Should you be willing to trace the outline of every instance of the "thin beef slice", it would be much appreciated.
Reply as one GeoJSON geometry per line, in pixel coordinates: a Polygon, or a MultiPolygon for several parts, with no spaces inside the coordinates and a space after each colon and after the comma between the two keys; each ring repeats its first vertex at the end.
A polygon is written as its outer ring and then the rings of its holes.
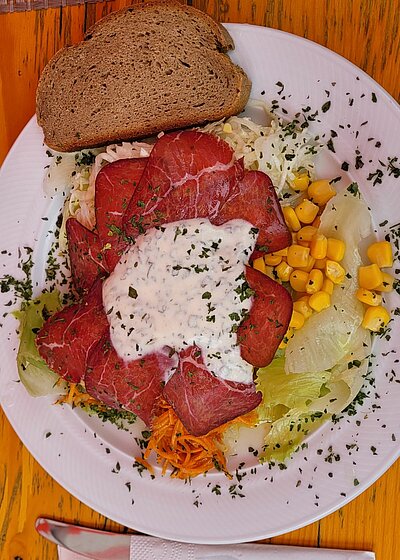
{"type": "Polygon", "coordinates": [[[280,250],[291,244],[292,239],[291,234],[285,222],[275,189],[270,179],[265,173],[258,171],[245,171],[243,179],[239,182],[238,189],[234,190],[220,208],[217,215],[212,221],[215,225],[220,225],[232,219],[242,219],[248,221],[259,230],[256,247],[251,258],[255,258],[264,254],[280,250]]]}
{"type": "Polygon", "coordinates": [[[227,143],[213,135],[196,131],[180,131],[163,135],[154,146],[139,185],[132,197],[124,218],[124,228],[127,236],[134,237],[151,227],[180,220],[201,217],[209,217],[211,221],[232,190],[236,189],[238,181],[243,177],[243,162],[236,160],[233,151],[227,143]]]}
{"type": "Polygon", "coordinates": [[[262,273],[250,267],[246,267],[245,275],[247,284],[254,293],[252,305],[248,315],[239,326],[237,333],[237,339],[241,349],[241,357],[249,363],[256,367],[264,367],[270,363],[274,356],[278,347],[288,328],[293,308],[292,298],[287,290],[281,285],[262,273]]]}
{"type": "Polygon", "coordinates": [[[77,383],[81,381],[85,373],[87,356],[92,348],[109,328],[108,321],[103,308],[102,295],[102,280],[97,280],[90,291],[84,298],[82,302],[65,307],[48,319],[37,335],[36,344],[40,354],[50,368],[67,381],[77,383]]]}
{"type": "Polygon", "coordinates": [[[226,142],[210,134],[193,131],[182,131],[164,136],[155,144],[139,185],[132,198],[124,218],[124,228],[127,234],[134,237],[153,226],[159,226],[165,223],[207,216],[213,224],[219,225],[236,218],[247,220],[258,230],[257,246],[252,258],[284,248],[291,243],[291,235],[286,225],[276,193],[271,181],[267,175],[259,171],[244,171],[242,161],[236,161],[233,151],[226,142]]]}
{"type": "Polygon", "coordinates": [[[111,343],[108,331],[90,353],[87,363],[87,367],[84,380],[87,392],[95,398],[113,408],[119,409],[123,408],[136,414],[149,426],[156,409],[156,403],[162,393],[164,385],[164,377],[167,370],[171,369],[175,362],[167,354],[159,353],[150,354],[141,359],[127,362],[120,358],[111,343]]]}
{"type": "Polygon", "coordinates": [[[69,218],[66,223],[66,229],[68,244],[68,250],[70,259],[71,275],[76,291],[81,295],[89,290],[92,286],[95,280],[100,276],[104,276],[108,274],[108,267],[104,260],[104,256],[102,250],[102,244],[98,236],[93,232],[86,228],[74,218],[69,218]]]}
{"type": "Polygon", "coordinates": [[[164,389],[163,396],[173,408],[187,430],[192,434],[198,436],[204,435],[213,429],[241,415],[251,411],[258,406],[262,398],[261,393],[256,392],[254,383],[247,384],[224,380],[216,377],[209,372],[203,362],[200,349],[195,346],[191,346],[179,353],[179,364],[176,371],[169,380],[164,389]]]}
{"type": "Polygon", "coordinates": [[[122,253],[128,245],[128,240],[122,230],[122,219],[133,194],[139,183],[147,163],[148,158],[121,159],[108,164],[101,169],[96,178],[95,195],[96,228],[103,248],[106,261],[110,272],[114,269],[122,253]]]}

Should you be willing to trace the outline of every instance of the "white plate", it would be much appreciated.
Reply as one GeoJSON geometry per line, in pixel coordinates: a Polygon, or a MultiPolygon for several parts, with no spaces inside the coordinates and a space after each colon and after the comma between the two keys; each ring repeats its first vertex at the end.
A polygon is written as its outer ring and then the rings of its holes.
{"type": "MultiPolygon", "coordinates": [[[[30,398],[18,381],[15,358],[17,342],[14,318],[8,314],[3,320],[0,338],[0,396],[2,406],[17,433],[33,455],[56,480],[75,496],[96,510],[120,523],[146,533],[172,539],[204,543],[229,543],[266,538],[298,528],[329,514],[366,490],[398,457],[400,436],[398,405],[400,401],[400,385],[395,375],[400,375],[394,341],[400,339],[399,314],[393,316],[390,340],[378,339],[374,347],[376,385],[355,416],[346,416],[339,423],[326,425],[309,439],[307,448],[297,453],[284,469],[257,466],[252,454],[231,482],[216,472],[197,479],[188,484],[160,476],[153,480],[145,472],[142,478],[132,466],[137,449],[133,436],[65,407],[52,406],[49,398],[30,398]]],[[[277,31],[253,26],[232,24],[227,26],[237,44],[233,58],[243,66],[253,80],[252,96],[277,101],[291,116],[309,106],[308,115],[319,110],[311,127],[327,140],[332,137],[335,153],[327,151],[320,164],[320,172],[330,177],[343,176],[343,183],[357,180],[371,208],[380,239],[391,225],[400,222],[400,181],[384,167],[388,158],[400,154],[400,111],[394,100],[364,73],[342,58],[311,42],[277,31]],[[374,186],[367,176],[382,168],[382,183],[374,186]],[[349,162],[348,175],[340,168],[343,161],[349,162]],[[363,167],[355,166],[357,155],[361,156],[363,167]],[[325,113],[321,109],[329,100],[332,104],[325,113]],[[376,225],[387,221],[386,227],[376,225]]],[[[0,246],[0,274],[20,275],[18,249],[24,246],[34,247],[34,276],[36,292],[40,291],[45,261],[61,200],[44,198],[41,188],[43,169],[47,163],[40,130],[32,119],[10,152],[1,173],[0,246]]],[[[393,310],[399,303],[397,293],[391,293],[386,304],[393,310]]],[[[10,293],[0,294],[5,313],[9,311],[10,293]]]]}

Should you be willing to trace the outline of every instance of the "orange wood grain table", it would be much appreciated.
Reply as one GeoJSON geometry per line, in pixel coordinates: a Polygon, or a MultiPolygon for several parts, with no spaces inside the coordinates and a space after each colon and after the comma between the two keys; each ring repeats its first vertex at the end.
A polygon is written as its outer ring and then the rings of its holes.
{"type": "MultiPolygon", "coordinates": [[[[387,90],[398,101],[400,97],[400,0],[194,0],[189,3],[207,12],[222,22],[246,22],[276,28],[309,38],[344,56],[362,68],[387,90]]],[[[108,2],[70,7],[0,15],[0,163],[35,110],[35,91],[39,75],[48,59],[60,48],[79,40],[86,29],[102,16],[132,1],[113,0],[108,2]]],[[[38,514],[111,530],[124,531],[121,527],[85,506],[62,488],[39,466],[19,440],[0,409],[0,559],[5,560],[40,560],[57,558],[56,548],[37,535],[34,529],[34,521],[38,514]]],[[[398,462],[368,490],[348,505],[320,521],[301,529],[269,540],[274,543],[285,544],[375,550],[378,560],[398,560],[400,556],[400,463],[398,462]]]]}

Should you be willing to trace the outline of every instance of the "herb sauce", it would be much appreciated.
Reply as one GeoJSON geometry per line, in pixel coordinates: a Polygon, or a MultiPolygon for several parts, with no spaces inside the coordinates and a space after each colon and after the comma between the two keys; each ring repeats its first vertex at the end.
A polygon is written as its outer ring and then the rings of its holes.
{"type": "Polygon", "coordinates": [[[233,220],[221,226],[214,226],[206,219],[195,219],[182,222],[176,222],[149,230],[137,239],[135,244],[124,253],[114,271],[103,285],[103,301],[110,325],[110,334],[113,345],[120,357],[128,361],[139,359],[149,353],[160,351],[168,347],[178,352],[187,346],[195,344],[201,349],[204,362],[209,371],[221,378],[246,383],[252,382],[252,366],[241,359],[236,332],[238,327],[250,310],[253,293],[245,282],[244,268],[254,248],[256,232],[248,222],[241,220],[233,220]]]}

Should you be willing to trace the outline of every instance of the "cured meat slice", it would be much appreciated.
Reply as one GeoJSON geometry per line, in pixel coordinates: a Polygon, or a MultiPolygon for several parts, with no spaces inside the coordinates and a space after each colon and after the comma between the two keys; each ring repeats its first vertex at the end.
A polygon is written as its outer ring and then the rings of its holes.
{"type": "Polygon", "coordinates": [[[97,278],[108,273],[107,265],[104,261],[104,257],[102,251],[102,244],[98,236],[86,228],[74,218],[69,218],[66,223],[66,227],[72,279],[76,290],[81,294],[89,290],[97,278]]]}
{"type": "Polygon", "coordinates": [[[231,191],[237,188],[237,183],[243,176],[243,161],[236,161],[233,151],[227,143],[213,135],[195,131],[180,131],[162,136],[155,145],[150,155],[149,160],[138,187],[133,195],[124,218],[124,228],[127,235],[134,237],[151,227],[174,221],[199,217],[209,217],[211,221],[231,191]]]}
{"type": "Polygon", "coordinates": [[[254,291],[253,302],[248,316],[240,325],[237,332],[238,341],[240,345],[242,358],[256,367],[264,367],[271,362],[279,345],[287,330],[291,317],[293,304],[289,292],[281,285],[260,272],[250,267],[246,267],[246,280],[250,288],[254,291]]]}
{"type": "Polygon", "coordinates": [[[284,248],[291,244],[291,234],[285,222],[275,189],[270,179],[265,173],[258,171],[246,171],[238,186],[240,188],[234,190],[222,205],[212,223],[220,225],[230,220],[239,218],[248,221],[259,230],[256,248],[253,253],[252,258],[284,248]]]}
{"type": "Polygon", "coordinates": [[[199,347],[191,346],[179,353],[179,364],[176,372],[172,376],[164,388],[163,396],[173,408],[187,430],[192,434],[198,436],[204,435],[213,429],[233,419],[254,409],[261,402],[262,394],[256,391],[254,383],[246,384],[223,380],[214,376],[205,368],[199,347]]]}
{"type": "Polygon", "coordinates": [[[150,227],[181,220],[202,217],[208,217],[212,223],[219,225],[235,218],[240,218],[251,222],[259,231],[256,250],[252,257],[284,248],[290,244],[291,236],[285,222],[275,190],[268,176],[261,171],[244,171],[242,161],[235,161],[234,153],[227,143],[213,135],[194,131],[183,131],[163,136],[154,147],[138,187],[134,193],[123,220],[125,230],[128,235],[135,237],[150,227]]]}
{"type": "Polygon", "coordinates": [[[111,273],[128,243],[122,228],[122,219],[133,194],[139,183],[147,163],[148,158],[135,158],[133,159],[124,159],[108,164],[101,169],[96,178],[95,195],[96,228],[103,247],[106,261],[111,273]]]}
{"type": "Polygon", "coordinates": [[[165,372],[171,368],[175,363],[168,355],[160,353],[150,354],[141,359],[127,362],[120,358],[112,346],[108,331],[90,353],[85,374],[85,387],[89,394],[113,408],[119,409],[124,408],[136,414],[149,426],[154,414],[157,400],[161,396],[164,385],[165,372]]]}
{"type": "Polygon", "coordinates": [[[36,344],[40,354],[50,368],[66,380],[77,383],[82,380],[86,367],[87,356],[92,348],[109,328],[108,321],[103,308],[102,297],[102,282],[99,278],[95,283],[90,291],[81,302],[64,308],[49,318],[39,332],[36,339],[36,344]]]}

